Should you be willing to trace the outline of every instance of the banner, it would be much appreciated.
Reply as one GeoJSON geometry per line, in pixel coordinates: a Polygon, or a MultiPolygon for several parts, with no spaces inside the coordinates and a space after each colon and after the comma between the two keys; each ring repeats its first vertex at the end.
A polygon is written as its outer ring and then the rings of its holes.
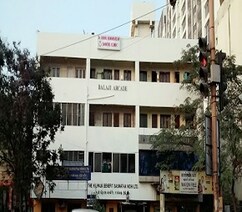
{"type": "Polygon", "coordinates": [[[160,174],[160,182],[159,191],[162,193],[173,193],[192,194],[212,194],[212,177],[205,174],[205,172],[187,171],[180,171],[175,170],[171,171],[161,171],[160,174]]]}

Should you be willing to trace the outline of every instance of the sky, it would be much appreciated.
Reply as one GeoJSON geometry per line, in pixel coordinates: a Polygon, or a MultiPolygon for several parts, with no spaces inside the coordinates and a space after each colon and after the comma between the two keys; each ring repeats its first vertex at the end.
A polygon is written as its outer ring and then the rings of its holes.
{"type": "MultiPolygon", "coordinates": [[[[0,0],[0,37],[6,42],[11,43],[14,41],[21,42],[21,48],[26,48],[30,50],[31,54],[36,54],[37,38],[37,31],[44,32],[50,32],[82,34],[90,34],[93,32],[97,34],[107,31],[130,21],[131,19],[131,11],[134,2],[143,2],[140,0],[0,0]]],[[[110,32],[108,34],[124,37],[129,36],[130,26],[128,23],[123,26],[110,32]]],[[[166,0],[146,0],[145,2],[149,2],[153,3],[156,9],[165,5],[166,0]]],[[[161,8],[155,12],[156,20],[159,20],[161,12],[161,8]]]]}

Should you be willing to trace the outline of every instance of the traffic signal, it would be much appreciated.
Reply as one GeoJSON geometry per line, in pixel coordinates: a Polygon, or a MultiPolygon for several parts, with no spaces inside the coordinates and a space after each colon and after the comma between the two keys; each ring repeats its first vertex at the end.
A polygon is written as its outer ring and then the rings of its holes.
{"type": "Polygon", "coordinates": [[[220,75],[219,92],[219,108],[221,112],[228,103],[228,99],[226,94],[227,86],[227,77],[223,68],[223,62],[226,57],[226,53],[225,53],[221,51],[216,53],[216,62],[220,67],[220,75]]]}
{"type": "Polygon", "coordinates": [[[176,0],[170,0],[170,4],[173,8],[175,6],[176,2],[176,0]]]}
{"type": "Polygon", "coordinates": [[[199,60],[200,64],[199,71],[200,82],[199,89],[202,95],[203,95],[206,97],[208,96],[209,92],[208,75],[208,49],[207,40],[206,38],[202,38],[200,37],[198,41],[199,47],[199,60]]]}

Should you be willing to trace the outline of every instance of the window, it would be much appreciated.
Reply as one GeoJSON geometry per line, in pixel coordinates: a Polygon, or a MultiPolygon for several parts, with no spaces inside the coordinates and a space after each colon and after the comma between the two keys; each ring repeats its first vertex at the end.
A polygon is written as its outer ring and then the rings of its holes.
{"type": "Polygon", "coordinates": [[[90,112],[89,123],[90,126],[95,126],[95,113],[94,112],[90,112]]]}
{"type": "Polygon", "coordinates": [[[171,116],[169,115],[160,115],[160,128],[170,128],[171,120],[171,116]]]}
{"type": "Polygon", "coordinates": [[[195,126],[194,125],[194,121],[195,115],[193,114],[185,114],[185,120],[186,126],[190,128],[194,128],[195,126]]]}
{"type": "Polygon", "coordinates": [[[175,82],[178,83],[180,82],[180,73],[179,72],[175,72],[175,82]]]}
{"type": "Polygon", "coordinates": [[[64,151],[63,154],[63,158],[62,165],[65,166],[83,166],[84,164],[84,151],[64,151]]]}
{"type": "Polygon", "coordinates": [[[85,70],[80,68],[76,67],[75,72],[75,77],[78,78],[85,78],[85,70]]]}
{"type": "Polygon", "coordinates": [[[60,104],[62,112],[62,116],[63,124],[66,125],[78,126],[82,126],[84,125],[84,121],[85,109],[84,104],[72,103],[62,103],[60,104]]]}
{"type": "Polygon", "coordinates": [[[131,70],[124,70],[124,80],[129,81],[131,81],[131,70]]]}
{"type": "Polygon", "coordinates": [[[120,75],[120,71],[117,69],[115,69],[114,72],[114,80],[119,80],[120,75]]]}
{"type": "Polygon", "coordinates": [[[189,72],[185,72],[184,75],[184,81],[187,82],[191,82],[190,73],[189,72]]]}
{"type": "Polygon", "coordinates": [[[89,152],[89,166],[91,167],[91,171],[94,172],[112,173],[110,172],[118,173],[135,173],[135,154],[106,153],[97,153],[89,152]]]}
{"type": "Polygon", "coordinates": [[[147,114],[140,114],[140,127],[147,128],[147,114]]]}
{"type": "Polygon", "coordinates": [[[51,69],[50,76],[53,77],[60,77],[60,68],[58,67],[52,67],[51,69]]]}
{"type": "Polygon", "coordinates": [[[157,124],[157,114],[152,114],[152,128],[157,128],[158,127],[157,124]]]}
{"type": "Polygon", "coordinates": [[[145,71],[140,71],[140,81],[147,81],[147,72],[145,71]]]}
{"type": "Polygon", "coordinates": [[[160,72],[160,82],[170,82],[170,72],[160,72]]]}
{"type": "Polygon", "coordinates": [[[103,126],[112,126],[112,113],[103,113],[103,126]]]}
{"type": "Polygon", "coordinates": [[[129,113],[124,113],[124,127],[131,127],[131,114],[129,113]]]}
{"type": "Polygon", "coordinates": [[[94,161],[94,171],[97,172],[101,172],[102,164],[102,154],[100,153],[95,153],[94,156],[95,156],[94,161]]]}
{"type": "Polygon", "coordinates": [[[91,69],[90,74],[90,78],[95,79],[96,77],[96,69],[92,68],[91,69]]]}
{"type": "Polygon", "coordinates": [[[114,113],[114,127],[119,127],[119,113],[114,113]]]}
{"type": "Polygon", "coordinates": [[[157,75],[156,71],[152,71],[152,82],[157,82],[157,75]]]}
{"type": "Polygon", "coordinates": [[[103,79],[112,79],[112,70],[110,69],[104,69],[103,75],[103,79]]]}
{"type": "Polygon", "coordinates": [[[180,115],[175,115],[175,128],[179,128],[180,126],[180,115]]]}
{"type": "Polygon", "coordinates": [[[114,153],[113,156],[113,172],[119,172],[120,168],[120,154],[114,153]]]}
{"type": "Polygon", "coordinates": [[[111,164],[112,159],[111,157],[111,153],[102,153],[102,172],[105,173],[110,173],[112,169],[111,164]]]}

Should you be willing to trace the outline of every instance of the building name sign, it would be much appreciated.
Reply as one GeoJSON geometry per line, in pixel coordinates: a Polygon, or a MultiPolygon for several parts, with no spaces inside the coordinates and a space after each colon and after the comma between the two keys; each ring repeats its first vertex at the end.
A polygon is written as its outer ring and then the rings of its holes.
{"type": "Polygon", "coordinates": [[[134,189],[138,189],[138,184],[124,184],[106,183],[88,183],[88,190],[92,192],[95,192],[95,194],[100,195],[116,195],[114,196],[120,195],[124,195],[128,194],[127,191],[134,189]]]}
{"type": "Polygon", "coordinates": [[[114,36],[103,35],[99,35],[98,38],[98,49],[114,50],[118,50],[118,52],[121,48],[120,47],[120,37],[114,36]]]}
{"type": "Polygon", "coordinates": [[[117,91],[127,91],[127,86],[123,86],[115,85],[111,86],[113,85],[103,85],[99,84],[98,86],[98,90],[108,90],[112,91],[110,90],[117,91]]]}

